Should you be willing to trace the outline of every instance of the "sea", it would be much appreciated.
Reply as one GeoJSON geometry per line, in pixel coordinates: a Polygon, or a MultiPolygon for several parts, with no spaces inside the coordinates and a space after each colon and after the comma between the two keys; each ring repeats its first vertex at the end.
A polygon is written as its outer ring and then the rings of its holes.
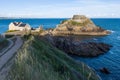
{"type": "MultiPolygon", "coordinates": [[[[103,55],[97,56],[99,57],[90,58],[86,58],[75,56],[71,56],[77,61],[81,61],[85,63],[95,70],[95,71],[102,79],[103,80],[120,80],[120,19],[118,18],[92,18],[92,21],[97,25],[102,27],[103,28],[111,31],[111,34],[107,36],[101,37],[96,37],[88,39],[89,40],[100,42],[103,42],[109,44],[113,46],[110,51],[106,53],[103,55]],[[100,72],[100,69],[104,67],[105,67],[112,73],[110,74],[105,74],[100,72]]],[[[35,19],[35,18],[33,19],[0,19],[0,32],[1,34],[7,31],[8,29],[8,25],[12,22],[17,21],[27,23],[31,25],[31,27],[36,28],[40,26],[41,25],[42,25],[44,29],[53,28],[57,27],[55,26],[59,24],[60,24],[61,21],[66,19],[68,18],[49,18],[37,19],[39,18],[35,19]]]]}

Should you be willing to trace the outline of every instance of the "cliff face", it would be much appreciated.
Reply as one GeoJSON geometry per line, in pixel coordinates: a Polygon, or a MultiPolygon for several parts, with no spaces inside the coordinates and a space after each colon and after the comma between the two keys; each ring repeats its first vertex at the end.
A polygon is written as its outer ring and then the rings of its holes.
{"type": "Polygon", "coordinates": [[[52,34],[55,35],[63,35],[61,34],[66,35],[105,35],[109,34],[109,32],[105,30],[100,27],[97,27],[90,19],[83,15],[74,15],[72,19],[71,17],[71,19],[62,21],[61,24],[60,24],[53,30],[52,34]]]}

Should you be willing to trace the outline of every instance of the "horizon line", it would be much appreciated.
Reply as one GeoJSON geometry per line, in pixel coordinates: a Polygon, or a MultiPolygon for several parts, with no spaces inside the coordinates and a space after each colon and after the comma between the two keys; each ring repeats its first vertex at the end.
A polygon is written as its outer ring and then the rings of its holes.
{"type": "MultiPolygon", "coordinates": [[[[47,17],[49,18],[45,17],[0,17],[0,19],[50,19],[54,18],[52,19],[58,18],[56,19],[60,18],[58,19],[63,19],[68,18],[69,19],[71,17],[47,17]]],[[[120,18],[120,17],[87,17],[91,19],[98,18],[120,18]]]]}

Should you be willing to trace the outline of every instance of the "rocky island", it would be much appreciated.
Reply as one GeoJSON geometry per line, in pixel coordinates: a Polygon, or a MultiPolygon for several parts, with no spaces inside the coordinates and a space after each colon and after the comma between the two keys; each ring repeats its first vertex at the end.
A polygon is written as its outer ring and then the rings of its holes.
{"type": "Polygon", "coordinates": [[[74,15],[73,18],[66,20],[62,21],[61,24],[57,25],[57,26],[52,32],[52,34],[56,36],[57,34],[57,36],[60,35],[108,35],[110,32],[102,28],[95,25],[92,21],[93,20],[91,20],[85,16],[83,15],[74,15]]]}

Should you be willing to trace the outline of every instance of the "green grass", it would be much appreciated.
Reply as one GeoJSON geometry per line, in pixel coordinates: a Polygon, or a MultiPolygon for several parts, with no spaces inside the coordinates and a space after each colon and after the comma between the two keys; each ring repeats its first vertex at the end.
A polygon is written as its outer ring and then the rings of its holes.
{"type": "Polygon", "coordinates": [[[76,62],[71,58],[63,52],[52,46],[47,42],[43,40],[38,37],[34,37],[32,36],[28,39],[30,40],[25,41],[24,45],[23,46],[18,52],[18,54],[15,60],[15,62],[12,68],[7,77],[7,80],[99,80],[99,79],[94,72],[85,65],[86,64],[76,62]]]}
{"type": "Polygon", "coordinates": [[[6,38],[11,38],[15,35],[5,35],[6,38]]]}
{"type": "Polygon", "coordinates": [[[67,21],[69,20],[64,20],[60,23],[62,24],[66,22],[67,21]]]}
{"type": "Polygon", "coordinates": [[[20,30],[9,30],[7,31],[6,32],[6,33],[11,32],[15,32],[20,30]]]}
{"type": "Polygon", "coordinates": [[[9,44],[8,40],[4,39],[3,39],[1,40],[0,41],[0,52],[9,45],[9,44]]]}
{"type": "Polygon", "coordinates": [[[84,26],[88,24],[88,23],[92,24],[93,23],[89,20],[87,20],[82,23],[71,20],[69,22],[70,25],[79,26],[84,26]]]}

